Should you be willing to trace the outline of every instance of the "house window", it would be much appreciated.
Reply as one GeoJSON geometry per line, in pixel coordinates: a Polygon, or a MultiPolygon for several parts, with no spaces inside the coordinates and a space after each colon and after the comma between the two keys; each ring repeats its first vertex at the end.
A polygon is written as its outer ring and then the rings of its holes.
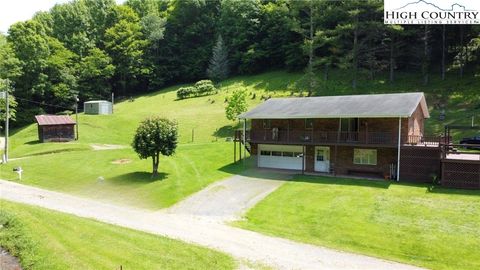
{"type": "Polygon", "coordinates": [[[293,157],[294,155],[294,153],[292,152],[282,152],[282,156],[285,157],[293,157]]]}
{"type": "Polygon", "coordinates": [[[358,132],[359,126],[359,119],[357,118],[341,118],[341,132],[358,132]]]}
{"type": "Polygon", "coordinates": [[[354,149],[354,155],[353,162],[354,164],[365,165],[377,165],[377,150],[375,149],[354,149]]]}
{"type": "Polygon", "coordinates": [[[271,120],[269,119],[264,119],[263,122],[263,128],[266,129],[270,129],[271,127],[271,120]]]}
{"type": "Polygon", "coordinates": [[[309,130],[313,129],[314,122],[313,119],[305,119],[305,129],[309,130]]]}

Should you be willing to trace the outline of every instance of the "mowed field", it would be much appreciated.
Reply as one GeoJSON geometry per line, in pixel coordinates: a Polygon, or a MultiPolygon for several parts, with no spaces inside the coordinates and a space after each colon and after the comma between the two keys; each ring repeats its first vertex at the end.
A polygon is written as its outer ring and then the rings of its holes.
{"type": "Polygon", "coordinates": [[[281,187],[248,212],[244,220],[236,223],[237,226],[267,234],[288,238],[299,241],[368,255],[433,269],[480,269],[480,191],[451,190],[425,185],[415,185],[391,183],[382,181],[320,177],[297,176],[294,180],[281,187]]]}
{"type": "MultiPolygon", "coordinates": [[[[229,176],[244,168],[240,165],[232,165],[233,157],[233,142],[225,142],[240,125],[225,118],[225,99],[237,90],[245,90],[248,94],[249,108],[263,101],[262,97],[294,96],[305,95],[306,83],[302,74],[276,71],[252,76],[240,76],[224,81],[218,85],[218,93],[214,95],[180,100],[176,100],[176,91],[181,85],[169,87],[153,93],[134,97],[133,101],[124,101],[116,104],[113,115],[79,115],[79,141],[64,143],[39,143],[35,124],[18,129],[12,133],[10,150],[11,162],[0,166],[0,178],[18,182],[18,176],[11,170],[20,165],[24,170],[22,183],[138,206],[152,208],[161,208],[169,206],[215,181],[229,176]],[[149,175],[151,168],[151,160],[140,160],[130,147],[134,132],[141,120],[154,114],[176,120],[179,127],[179,146],[175,155],[170,157],[160,157],[160,176],[156,179],[151,179],[149,175]],[[113,150],[93,151],[94,146],[104,147],[103,144],[116,145],[113,150]]],[[[382,79],[360,81],[357,89],[353,90],[350,86],[348,73],[336,70],[332,72],[329,81],[320,81],[317,95],[336,95],[422,91],[426,92],[432,118],[427,121],[426,128],[427,133],[436,134],[442,131],[444,124],[470,124],[469,115],[479,114],[480,110],[480,98],[476,91],[480,86],[480,81],[472,79],[457,80],[454,75],[449,75],[445,81],[433,75],[429,86],[423,86],[417,82],[421,80],[413,74],[397,74],[397,82],[391,84],[382,79]],[[447,116],[445,121],[438,121],[439,103],[444,104],[447,116]]],[[[454,134],[456,140],[466,134],[454,134]]]]}
{"type": "MultiPolygon", "coordinates": [[[[233,143],[225,141],[239,125],[226,119],[224,111],[225,99],[236,90],[247,90],[249,107],[262,102],[261,97],[293,96],[305,95],[305,83],[301,74],[278,71],[258,75],[236,77],[222,82],[216,95],[177,101],[175,91],[181,86],[172,86],[150,94],[134,97],[134,102],[126,101],[116,104],[114,114],[106,116],[79,115],[80,140],[67,143],[38,143],[36,124],[14,130],[11,137],[11,162],[0,166],[0,178],[21,183],[136,207],[158,209],[170,206],[211,183],[243,171],[243,163],[233,164],[233,143]],[[177,120],[179,127],[179,145],[174,156],[160,158],[159,178],[151,179],[151,161],[139,159],[130,146],[134,132],[141,120],[154,114],[177,120]],[[22,180],[11,170],[19,165],[25,170],[22,180]]],[[[347,179],[299,178],[284,185],[247,213],[246,219],[236,225],[249,229],[313,244],[370,255],[436,269],[479,269],[480,248],[478,227],[480,212],[479,193],[437,189],[431,189],[428,185],[415,186],[347,179]]],[[[14,213],[27,229],[25,234],[31,236],[38,247],[38,256],[55,253],[61,255],[44,259],[37,269],[64,269],[67,262],[74,265],[73,269],[113,269],[123,263],[131,269],[153,269],[152,265],[169,265],[160,269],[185,269],[184,260],[193,256],[188,265],[196,269],[228,269],[234,267],[231,259],[221,254],[157,237],[31,207],[4,202],[0,206],[10,213],[14,213]],[[151,254],[150,250],[164,250],[166,244],[174,250],[151,254]],[[118,242],[118,250],[110,250],[118,242]],[[194,259],[201,255],[206,260],[194,259]]],[[[336,95],[422,91],[426,92],[432,118],[426,122],[427,134],[439,134],[445,124],[469,124],[473,115],[480,115],[479,80],[470,79],[458,80],[450,74],[445,82],[433,75],[430,86],[422,86],[416,74],[397,74],[397,83],[391,84],[382,79],[360,81],[357,90],[350,89],[349,75],[343,71],[333,71],[328,82],[320,81],[319,95],[336,95]],[[446,121],[439,121],[440,103],[446,110],[446,121]]],[[[454,133],[455,140],[470,134],[454,133]]]]}
{"type": "MultiPolygon", "coordinates": [[[[119,203],[155,209],[169,206],[215,181],[229,176],[243,169],[242,165],[233,165],[233,142],[227,142],[226,138],[231,137],[238,123],[227,120],[225,116],[225,99],[236,90],[246,90],[249,94],[249,103],[252,105],[260,102],[260,97],[270,95],[276,90],[276,95],[285,94],[290,81],[276,72],[248,80],[238,79],[223,82],[216,95],[180,100],[176,99],[176,91],[180,86],[171,87],[149,95],[135,97],[133,101],[126,101],[116,104],[113,115],[79,115],[79,141],[64,143],[39,143],[36,124],[17,130],[11,137],[11,162],[0,167],[0,178],[42,187],[119,203]],[[151,160],[140,160],[130,146],[135,130],[142,119],[154,115],[161,116],[178,121],[179,131],[179,145],[174,156],[160,158],[159,177],[152,179],[150,175],[151,169],[151,160]],[[21,182],[12,169],[19,166],[23,167],[24,173],[21,182]],[[258,82],[268,80],[271,91],[258,87],[258,82]],[[111,149],[95,151],[93,147],[105,147],[105,144],[116,145],[111,149]]],[[[290,74],[292,81],[299,74],[290,74]]]]}
{"type": "Polygon", "coordinates": [[[24,269],[41,270],[90,269],[94,270],[107,269],[159,269],[236,269],[236,263],[232,258],[222,253],[205,248],[158,236],[140,232],[69,215],[34,207],[4,201],[0,201],[0,246],[7,249],[14,255],[19,258],[24,269]]]}

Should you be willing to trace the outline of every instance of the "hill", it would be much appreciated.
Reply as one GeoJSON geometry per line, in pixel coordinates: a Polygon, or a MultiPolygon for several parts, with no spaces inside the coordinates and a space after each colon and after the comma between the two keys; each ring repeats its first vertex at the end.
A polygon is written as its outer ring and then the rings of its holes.
{"type": "MultiPolygon", "coordinates": [[[[14,131],[11,137],[11,161],[0,169],[0,178],[17,181],[17,175],[11,171],[13,167],[22,166],[24,173],[22,182],[43,187],[116,202],[152,208],[166,207],[213,182],[244,169],[241,165],[233,165],[233,145],[225,139],[231,136],[238,123],[226,120],[224,111],[225,99],[236,90],[245,90],[248,94],[250,107],[261,102],[263,97],[306,95],[306,83],[302,74],[276,71],[252,76],[240,76],[224,81],[218,86],[219,90],[215,95],[180,100],[176,99],[176,91],[180,86],[172,86],[150,94],[135,97],[132,101],[124,101],[115,105],[114,114],[102,116],[80,114],[79,119],[80,140],[68,143],[38,143],[36,124],[30,125],[14,131]],[[140,160],[129,146],[138,123],[149,115],[159,115],[177,120],[179,125],[179,146],[175,156],[161,158],[160,169],[162,173],[158,179],[151,179],[149,172],[151,164],[149,160],[140,160]]],[[[478,92],[480,81],[474,78],[461,80],[451,73],[444,82],[438,77],[432,77],[429,85],[423,87],[420,75],[404,73],[398,74],[396,82],[392,84],[383,79],[360,80],[356,91],[350,88],[350,74],[337,70],[332,72],[327,82],[319,78],[319,89],[316,95],[339,95],[422,91],[426,93],[432,117],[427,122],[425,131],[429,134],[442,133],[444,124],[470,124],[471,115],[480,115],[480,99],[478,92]],[[446,121],[439,121],[440,108],[445,108],[446,121]]],[[[456,138],[468,135],[457,133],[456,138]]],[[[387,77],[381,74],[378,78],[387,77]]]]}

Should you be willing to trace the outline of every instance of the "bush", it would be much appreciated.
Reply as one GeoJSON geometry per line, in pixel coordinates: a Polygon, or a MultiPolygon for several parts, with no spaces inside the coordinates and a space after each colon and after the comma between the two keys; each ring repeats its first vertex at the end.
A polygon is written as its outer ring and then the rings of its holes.
{"type": "Polygon", "coordinates": [[[191,86],[187,87],[181,87],[177,92],[177,98],[179,99],[183,99],[191,97],[196,96],[196,91],[197,91],[195,87],[191,86]]]}
{"type": "Polygon", "coordinates": [[[183,99],[193,97],[203,96],[213,94],[217,91],[211,80],[201,80],[197,82],[196,82],[194,86],[184,87],[179,88],[177,92],[177,98],[179,99],[183,99]]]}
{"type": "Polygon", "coordinates": [[[208,95],[213,93],[217,90],[216,89],[211,80],[202,80],[195,83],[195,87],[199,96],[204,95],[208,95]]]}

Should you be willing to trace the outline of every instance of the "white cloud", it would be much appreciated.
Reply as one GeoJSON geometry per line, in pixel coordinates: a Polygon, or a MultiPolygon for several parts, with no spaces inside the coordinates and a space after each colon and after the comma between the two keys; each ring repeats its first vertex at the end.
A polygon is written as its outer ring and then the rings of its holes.
{"type": "MultiPolygon", "coordinates": [[[[69,2],[69,0],[0,0],[0,32],[7,33],[9,26],[19,21],[24,21],[30,19],[36,12],[41,11],[46,11],[53,7],[55,4],[69,2]]],[[[122,3],[126,0],[116,0],[117,3],[122,3]]]]}

